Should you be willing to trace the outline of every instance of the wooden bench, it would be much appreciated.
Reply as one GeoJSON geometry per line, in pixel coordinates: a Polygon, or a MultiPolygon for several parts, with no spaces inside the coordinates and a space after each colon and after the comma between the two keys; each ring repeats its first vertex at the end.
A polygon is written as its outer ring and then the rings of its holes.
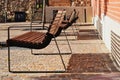
{"type": "Polygon", "coordinates": [[[63,20],[64,12],[64,11],[62,10],[58,11],[58,12],[54,20],[50,26],[49,30],[45,33],[41,32],[39,32],[31,31],[17,36],[12,38],[10,38],[10,29],[14,27],[9,27],[8,30],[8,38],[7,42],[8,48],[8,66],[9,72],[16,73],[50,73],[55,72],[53,73],[58,72],[56,73],[60,72],[64,72],[66,71],[66,67],[64,62],[59,48],[58,47],[57,42],[55,38],[59,35],[58,32],[59,34],[59,30],[61,30],[61,27],[60,26],[63,20]],[[60,56],[61,60],[63,64],[63,66],[65,70],[59,71],[44,71],[46,70],[42,71],[15,71],[11,70],[11,60],[10,56],[11,58],[10,51],[11,53],[10,48],[11,46],[20,47],[34,49],[40,49],[44,48],[49,45],[50,41],[51,43],[52,38],[54,38],[58,51],[58,53],[60,56]]]}
{"type": "Polygon", "coordinates": [[[74,23],[78,18],[78,12],[76,12],[75,8],[71,13],[69,17],[67,17],[69,18],[63,21],[62,22],[61,27],[64,29],[66,29],[74,23]]]}
{"type": "Polygon", "coordinates": [[[53,22],[50,26],[50,28],[47,33],[40,32],[36,32],[32,31],[25,33],[10,39],[8,37],[7,44],[9,46],[13,46],[22,47],[36,49],[41,49],[47,46],[52,41],[50,40],[61,32],[61,30],[59,26],[60,25],[62,21],[61,22],[62,18],[62,15],[63,11],[58,11],[58,13],[55,18],[53,22]]]}

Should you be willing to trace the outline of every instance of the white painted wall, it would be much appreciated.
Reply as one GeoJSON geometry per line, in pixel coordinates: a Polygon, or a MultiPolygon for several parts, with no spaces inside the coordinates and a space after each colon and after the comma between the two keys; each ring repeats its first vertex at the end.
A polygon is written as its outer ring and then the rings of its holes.
{"type": "Polygon", "coordinates": [[[112,31],[118,35],[120,35],[120,23],[114,20],[113,20],[107,16],[102,15],[102,19],[100,22],[100,19],[96,16],[94,19],[94,23],[95,27],[99,29],[100,26],[102,29],[101,33],[102,31],[102,35],[101,35],[103,39],[103,41],[104,41],[106,46],[109,50],[111,53],[111,31],[112,31]]]}

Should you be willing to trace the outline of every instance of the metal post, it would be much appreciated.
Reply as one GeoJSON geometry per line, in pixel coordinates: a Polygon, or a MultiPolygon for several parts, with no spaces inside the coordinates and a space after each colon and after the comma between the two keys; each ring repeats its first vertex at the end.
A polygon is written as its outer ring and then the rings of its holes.
{"type": "Polygon", "coordinates": [[[5,0],[5,24],[7,21],[7,0],[5,0]]]}
{"type": "MultiPolygon", "coordinates": [[[[8,71],[11,72],[10,65],[10,46],[8,44],[8,71]]],[[[8,28],[8,41],[10,38],[10,28],[8,28]]]]}
{"type": "Polygon", "coordinates": [[[46,4],[45,0],[43,0],[43,6],[42,10],[43,8],[42,18],[42,22],[43,30],[44,28],[45,24],[44,26],[45,20],[45,2],[46,4]]]}
{"type": "Polygon", "coordinates": [[[87,17],[86,12],[86,8],[84,8],[84,14],[85,24],[87,21],[87,17]]]}
{"type": "Polygon", "coordinates": [[[66,33],[65,30],[63,30],[67,41],[69,48],[71,52],[72,55],[72,50],[70,44],[66,33]]]}
{"type": "Polygon", "coordinates": [[[58,50],[60,57],[64,67],[65,71],[67,70],[67,69],[62,56],[60,50],[56,39],[55,38],[54,36],[54,40],[58,50]]]}

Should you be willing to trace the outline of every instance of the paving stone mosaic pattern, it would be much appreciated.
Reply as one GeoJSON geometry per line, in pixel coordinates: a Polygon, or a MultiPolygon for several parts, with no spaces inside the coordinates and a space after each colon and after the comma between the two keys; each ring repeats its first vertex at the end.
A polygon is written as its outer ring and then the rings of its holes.
{"type": "Polygon", "coordinates": [[[73,72],[71,73],[78,72],[78,73],[85,72],[118,72],[114,65],[113,64],[109,56],[109,54],[73,54],[70,59],[69,62],[69,64],[67,65],[69,65],[67,69],[68,69],[68,72],[73,72]]]}
{"type": "MultiPolygon", "coordinates": [[[[72,50],[72,54],[66,55],[62,55],[66,66],[67,67],[67,71],[64,73],[20,73],[21,74],[15,73],[10,73],[8,70],[8,55],[7,46],[2,46],[5,44],[4,43],[7,39],[7,27],[14,25],[16,26],[19,25],[29,25],[30,23],[8,23],[4,24],[0,24],[0,44],[3,44],[0,48],[0,80],[120,80],[120,74],[113,64],[109,56],[110,54],[103,41],[99,39],[98,40],[98,36],[95,31],[96,30],[94,26],[78,26],[78,29],[74,32],[76,32],[75,35],[77,35],[77,39],[80,35],[84,36],[78,39],[77,40],[73,33],[72,34],[67,32],[67,33],[70,43],[72,50]],[[85,35],[89,35],[88,34],[96,35],[92,38],[86,37],[84,38],[85,35]]],[[[11,69],[14,70],[37,70],[41,70],[45,69],[46,70],[64,70],[63,66],[60,59],[59,55],[33,55],[31,54],[29,49],[23,48],[19,48],[15,47],[17,48],[11,48],[11,69]]],[[[57,39],[60,49],[60,50],[62,53],[66,52],[70,52],[67,43],[65,39],[64,34],[61,34],[60,38],[57,39]],[[58,39],[62,39],[62,41],[60,40],[58,39]]],[[[54,53],[58,52],[55,44],[53,40],[50,45],[44,49],[42,50],[34,50],[35,53],[40,52],[38,53],[45,52],[50,53],[54,53]]],[[[26,29],[24,30],[14,30],[11,32],[12,36],[18,35],[26,31],[29,31],[26,29]]],[[[68,30],[67,28],[68,31],[73,32],[74,31],[68,30]]]]}

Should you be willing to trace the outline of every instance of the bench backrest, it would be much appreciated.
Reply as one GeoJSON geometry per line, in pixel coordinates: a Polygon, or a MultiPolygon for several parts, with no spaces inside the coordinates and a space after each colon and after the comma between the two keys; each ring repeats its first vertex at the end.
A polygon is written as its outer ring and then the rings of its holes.
{"type": "Polygon", "coordinates": [[[50,27],[49,32],[49,33],[53,35],[53,36],[56,35],[57,32],[59,31],[60,25],[61,24],[63,20],[65,15],[65,11],[63,10],[59,10],[56,15],[50,27]]]}
{"type": "Polygon", "coordinates": [[[75,17],[76,13],[76,10],[74,9],[71,14],[68,20],[69,23],[73,21],[75,17]]]}

